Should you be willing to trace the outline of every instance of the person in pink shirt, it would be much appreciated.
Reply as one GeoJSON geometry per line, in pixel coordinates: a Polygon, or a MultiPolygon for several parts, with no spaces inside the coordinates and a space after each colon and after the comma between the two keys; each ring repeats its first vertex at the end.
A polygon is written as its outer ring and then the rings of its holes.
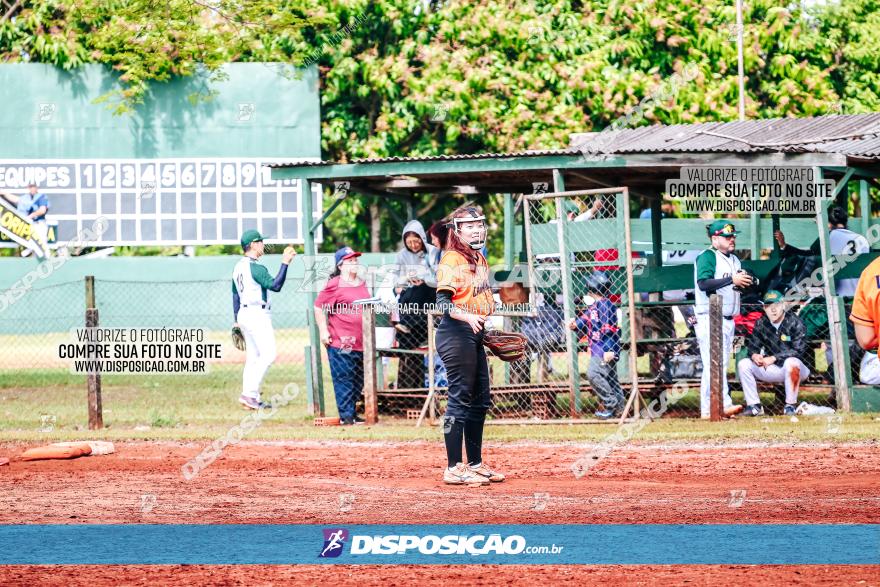
{"type": "Polygon", "coordinates": [[[314,310],[321,340],[327,349],[336,402],[341,424],[350,425],[364,422],[355,414],[355,403],[363,392],[363,370],[362,305],[354,303],[371,297],[363,279],[358,274],[360,267],[357,258],[362,254],[354,251],[349,247],[342,247],[335,254],[335,269],[326,285],[316,298],[314,310]]]}

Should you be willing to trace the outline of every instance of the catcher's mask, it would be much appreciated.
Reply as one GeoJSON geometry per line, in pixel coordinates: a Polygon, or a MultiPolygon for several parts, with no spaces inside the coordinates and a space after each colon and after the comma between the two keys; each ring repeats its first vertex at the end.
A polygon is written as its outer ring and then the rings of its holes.
{"type": "Polygon", "coordinates": [[[470,216],[452,218],[450,226],[458,238],[469,245],[474,250],[480,250],[485,246],[487,230],[485,216],[480,214],[475,207],[469,207],[464,209],[470,216]],[[475,240],[469,241],[462,236],[460,225],[468,222],[481,222],[481,226],[478,230],[471,238],[475,240]]]}

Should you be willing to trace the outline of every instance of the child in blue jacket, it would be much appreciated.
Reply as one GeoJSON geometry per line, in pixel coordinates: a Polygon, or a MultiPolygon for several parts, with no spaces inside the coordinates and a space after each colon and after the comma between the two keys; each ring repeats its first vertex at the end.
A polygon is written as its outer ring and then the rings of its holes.
{"type": "Polygon", "coordinates": [[[608,299],[609,280],[604,272],[595,271],[586,278],[587,290],[594,301],[581,316],[573,319],[568,324],[569,328],[587,336],[589,341],[591,355],[586,377],[603,404],[603,409],[595,412],[597,418],[605,420],[620,416],[625,405],[624,394],[618,379],[616,364],[620,356],[620,339],[616,305],[608,299]]]}

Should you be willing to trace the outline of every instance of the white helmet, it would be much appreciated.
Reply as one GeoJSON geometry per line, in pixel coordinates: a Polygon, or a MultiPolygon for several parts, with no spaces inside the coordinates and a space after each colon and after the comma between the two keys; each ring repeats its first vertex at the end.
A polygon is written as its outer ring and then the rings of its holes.
{"type": "Polygon", "coordinates": [[[452,228],[455,233],[461,240],[465,242],[474,250],[480,250],[485,246],[487,232],[485,216],[481,215],[475,207],[469,207],[464,210],[470,215],[465,217],[457,217],[452,219],[452,228]],[[482,230],[477,235],[475,242],[467,242],[462,236],[460,229],[460,223],[478,222],[482,222],[482,230]]]}

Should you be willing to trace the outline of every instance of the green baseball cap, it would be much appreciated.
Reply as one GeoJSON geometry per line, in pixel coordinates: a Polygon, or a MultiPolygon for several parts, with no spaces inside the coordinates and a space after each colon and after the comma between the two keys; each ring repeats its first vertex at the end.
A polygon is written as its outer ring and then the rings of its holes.
{"type": "Polygon", "coordinates": [[[709,236],[731,236],[739,234],[734,225],[727,220],[719,219],[710,224],[707,228],[709,236]]]}
{"type": "Polygon", "coordinates": [[[264,237],[255,229],[251,229],[244,232],[241,238],[241,243],[242,249],[253,242],[259,241],[263,241],[264,237]]]}
{"type": "Polygon", "coordinates": [[[768,290],[763,297],[762,301],[766,305],[778,303],[784,301],[784,295],[777,290],[768,290]]]}

